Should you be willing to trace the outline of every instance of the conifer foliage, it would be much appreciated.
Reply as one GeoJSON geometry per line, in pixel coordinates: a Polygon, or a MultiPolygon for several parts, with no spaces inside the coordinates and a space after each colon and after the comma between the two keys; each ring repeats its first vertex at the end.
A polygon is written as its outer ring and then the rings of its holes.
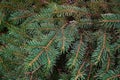
{"type": "Polygon", "coordinates": [[[63,0],[1,0],[0,5],[0,80],[119,80],[120,78],[120,0],[63,0]]]}

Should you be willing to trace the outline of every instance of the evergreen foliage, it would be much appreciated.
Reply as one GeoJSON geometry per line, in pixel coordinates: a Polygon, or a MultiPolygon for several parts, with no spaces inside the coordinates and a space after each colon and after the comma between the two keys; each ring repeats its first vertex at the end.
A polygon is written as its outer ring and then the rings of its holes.
{"type": "Polygon", "coordinates": [[[35,0],[1,0],[0,5],[0,80],[119,80],[120,78],[120,0],[65,0],[35,0]]]}

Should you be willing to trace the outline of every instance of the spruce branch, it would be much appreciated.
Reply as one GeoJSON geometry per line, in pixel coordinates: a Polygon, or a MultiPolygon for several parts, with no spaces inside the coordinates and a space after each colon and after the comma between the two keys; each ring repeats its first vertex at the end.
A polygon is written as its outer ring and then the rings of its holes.
{"type": "Polygon", "coordinates": [[[103,52],[106,46],[106,33],[104,33],[103,42],[102,47],[98,56],[97,60],[98,61],[94,63],[97,64],[99,62],[103,52]]]}
{"type": "Polygon", "coordinates": [[[79,77],[83,77],[83,73],[81,71],[82,68],[84,67],[85,63],[84,61],[78,70],[77,73],[77,74],[75,78],[75,80],[78,80],[79,77]]]}
{"type": "Polygon", "coordinates": [[[48,43],[48,44],[44,47],[43,48],[37,56],[30,62],[29,63],[29,64],[27,65],[32,66],[35,61],[38,60],[38,59],[42,53],[46,51],[49,47],[55,38],[57,34],[57,32],[53,37],[48,43]]]}
{"type": "Polygon", "coordinates": [[[110,80],[118,77],[119,78],[120,78],[120,74],[116,74],[118,75],[115,75],[111,77],[107,78],[107,80],[110,80]]]}
{"type": "Polygon", "coordinates": [[[77,57],[78,57],[79,53],[80,50],[83,42],[82,41],[82,36],[81,34],[79,44],[77,50],[75,54],[76,54],[76,55],[72,63],[71,67],[75,65],[77,57]]]}

